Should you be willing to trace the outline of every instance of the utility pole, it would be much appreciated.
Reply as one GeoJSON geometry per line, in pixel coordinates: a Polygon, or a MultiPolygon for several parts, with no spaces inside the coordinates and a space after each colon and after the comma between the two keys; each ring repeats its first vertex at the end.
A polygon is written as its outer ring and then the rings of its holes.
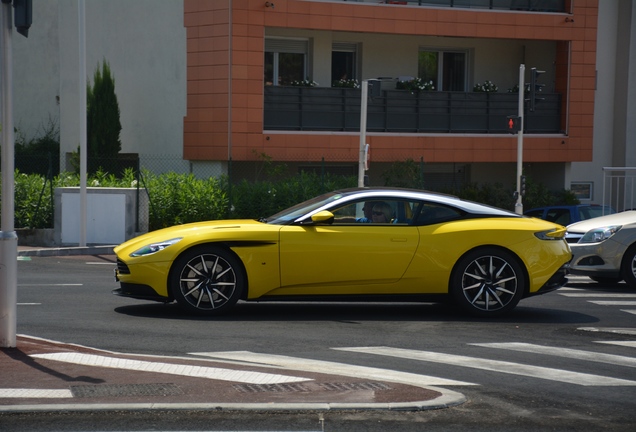
{"type": "Polygon", "coordinates": [[[18,240],[14,225],[15,210],[14,163],[15,142],[13,114],[13,82],[12,29],[14,25],[19,33],[26,37],[32,21],[32,0],[1,0],[0,19],[0,48],[1,52],[0,81],[2,141],[1,161],[2,181],[2,196],[1,200],[2,208],[0,219],[0,347],[7,348],[16,348],[17,306],[17,248],[18,240]]]}
{"type": "Polygon", "coordinates": [[[2,0],[0,21],[0,44],[2,52],[2,62],[0,83],[2,119],[2,209],[0,221],[1,228],[0,235],[0,346],[9,348],[16,347],[17,305],[17,236],[14,226],[14,138],[12,77],[12,3],[2,0]]]}
{"type": "Polygon", "coordinates": [[[518,106],[519,128],[517,135],[517,179],[515,211],[518,214],[523,214],[522,191],[522,178],[523,174],[522,170],[523,158],[523,141],[524,119],[524,104],[525,100],[524,96],[525,86],[525,65],[521,63],[519,71],[519,93],[518,106]]]}

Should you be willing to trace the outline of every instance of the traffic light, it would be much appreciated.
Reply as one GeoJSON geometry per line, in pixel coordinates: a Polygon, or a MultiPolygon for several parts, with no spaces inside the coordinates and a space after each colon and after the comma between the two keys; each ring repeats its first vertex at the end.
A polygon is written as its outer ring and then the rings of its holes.
{"type": "Polygon", "coordinates": [[[540,71],[535,68],[532,68],[531,71],[530,97],[530,111],[534,112],[535,110],[536,102],[546,99],[538,96],[537,98],[537,93],[541,93],[543,88],[546,84],[540,84],[537,82],[540,75],[545,73],[545,71],[540,71]]]}
{"type": "Polygon", "coordinates": [[[520,131],[521,127],[521,120],[522,118],[518,116],[507,116],[507,131],[512,134],[516,134],[520,131]]]}
{"type": "MultiPolygon", "coordinates": [[[[23,36],[28,37],[28,31],[32,23],[32,0],[13,0],[14,14],[14,25],[18,33],[22,34],[23,36]]],[[[2,0],[3,3],[11,3],[11,0],[2,0]]]]}
{"type": "Polygon", "coordinates": [[[527,176],[524,175],[520,176],[520,192],[521,196],[525,196],[526,192],[526,177],[527,176]]]}

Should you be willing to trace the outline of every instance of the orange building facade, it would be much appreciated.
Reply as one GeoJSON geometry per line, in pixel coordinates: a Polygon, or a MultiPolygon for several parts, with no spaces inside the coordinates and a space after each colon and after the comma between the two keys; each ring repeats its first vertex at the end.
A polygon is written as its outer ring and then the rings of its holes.
{"type": "MultiPolygon", "coordinates": [[[[373,2],[288,0],[185,0],[184,20],[187,32],[187,114],[184,120],[184,159],[199,161],[251,161],[259,154],[267,154],[275,161],[306,162],[321,158],[356,163],[359,156],[360,133],[348,128],[319,130],[268,127],[264,75],[267,36],[302,36],[310,42],[306,72],[312,78],[330,57],[317,58],[320,42],[311,46],[312,34],[339,35],[329,40],[360,35],[368,40],[355,56],[360,59],[373,52],[374,46],[386,46],[405,37],[415,46],[421,45],[417,38],[427,38],[425,44],[430,45],[433,37],[441,38],[446,46],[457,41],[469,47],[473,44],[487,47],[469,51],[472,70],[466,78],[465,93],[471,93],[473,83],[505,67],[508,88],[517,82],[520,61],[541,59],[550,68],[549,91],[559,95],[557,126],[551,130],[524,134],[524,163],[592,161],[592,154],[598,0],[564,0],[561,11],[507,10],[463,8],[446,5],[427,5],[423,2],[373,2]],[[524,55],[508,55],[507,46],[524,55]]],[[[369,131],[366,141],[370,144],[373,160],[388,162],[410,158],[435,163],[515,162],[517,158],[517,136],[499,131],[386,130],[369,131]]],[[[374,78],[379,65],[370,65],[359,59],[355,78],[363,79],[374,78]]],[[[404,68],[415,74],[414,59],[404,59],[404,68]]],[[[505,114],[496,114],[490,118],[499,119],[505,124],[505,114]]],[[[388,59],[382,67],[389,69],[395,61],[388,59]]],[[[526,84],[532,64],[526,64],[526,84]]]]}

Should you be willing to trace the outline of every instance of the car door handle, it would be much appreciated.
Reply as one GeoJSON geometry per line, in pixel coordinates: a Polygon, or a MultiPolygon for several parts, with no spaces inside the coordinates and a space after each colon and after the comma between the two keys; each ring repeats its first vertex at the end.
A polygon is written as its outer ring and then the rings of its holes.
{"type": "Polygon", "coordinates": [[[391,241],[394,242],[407,242],[407,238],[391,238],[391,241]]]}

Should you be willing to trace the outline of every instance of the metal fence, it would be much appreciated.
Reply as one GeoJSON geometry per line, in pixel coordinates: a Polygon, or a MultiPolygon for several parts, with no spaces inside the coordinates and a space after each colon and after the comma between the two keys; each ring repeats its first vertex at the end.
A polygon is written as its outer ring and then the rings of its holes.
{"type": "Polygon", "coordinates": [[[632,210],[636,210],[636,167],[603,167],[603,206],[607,205],[611,206],[618,211],[632,210]]]}

